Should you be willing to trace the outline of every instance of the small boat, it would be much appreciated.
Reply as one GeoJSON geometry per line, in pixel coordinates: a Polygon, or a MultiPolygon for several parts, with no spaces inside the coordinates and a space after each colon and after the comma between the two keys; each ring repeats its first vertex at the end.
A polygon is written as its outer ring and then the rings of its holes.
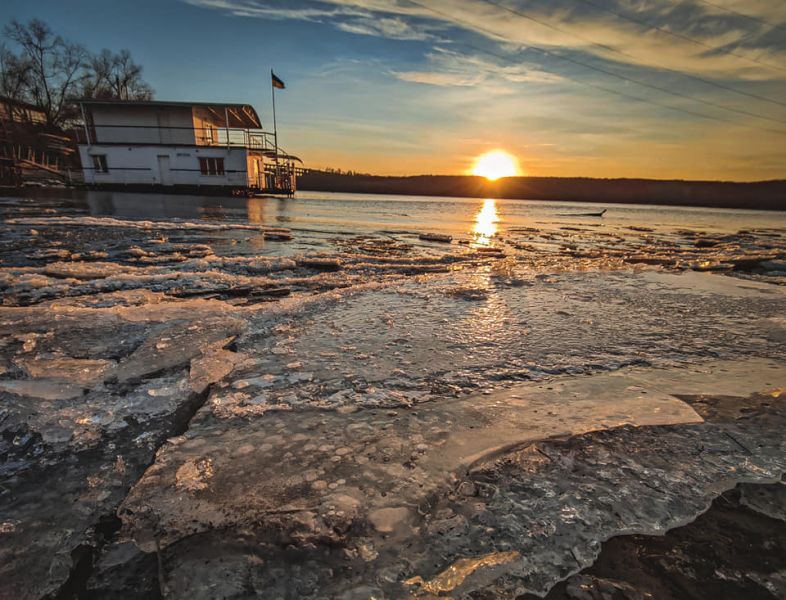
{"type": "Polygon", "coordinates": [[[599,212],[581,213],[563,214],[559,214],[558,216],[581,217],[602,217],[608,209],[604,209],[599,212]]]}

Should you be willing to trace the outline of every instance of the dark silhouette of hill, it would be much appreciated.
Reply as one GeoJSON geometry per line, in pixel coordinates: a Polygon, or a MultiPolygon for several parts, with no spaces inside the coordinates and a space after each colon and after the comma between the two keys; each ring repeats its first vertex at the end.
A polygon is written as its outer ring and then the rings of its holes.
{"type": "Polygon", "coordinates": [[[480,177],[466,176],[436,176],[430,175],[403,177],[394,177],[337,173],[321,171],[308,171],[298,179],[298,189],[305,190],[362,193],[470,197],[616,203],[678,205],[729,208],[740,208],[774,210],[786,210],[786,180],[778,180],[746,183],[713,181],[528,177],[505,178],[492,182],[480,177]]]}

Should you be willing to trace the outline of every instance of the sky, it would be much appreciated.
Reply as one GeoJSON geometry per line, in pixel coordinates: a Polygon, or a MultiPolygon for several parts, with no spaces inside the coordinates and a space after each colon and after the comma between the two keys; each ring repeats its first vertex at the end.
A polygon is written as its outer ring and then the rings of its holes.
{"type": "Polygon", "coordinates": [[[363,0],[3,0],[0,22],[41,18],[62,36],[94,50],[129,48],[158,99],[248,103],[255,106],[266,128],[272,128],[270,68],[287,84],[276,95],[277,121],[281,145],[312,168],[329,167],[388,175],[467,173],[478,155],[500,147],[517,157],[523,174],[538,176],[632,177],[751,181],[786,178],[786,2],[778,0],[363,0]]]}

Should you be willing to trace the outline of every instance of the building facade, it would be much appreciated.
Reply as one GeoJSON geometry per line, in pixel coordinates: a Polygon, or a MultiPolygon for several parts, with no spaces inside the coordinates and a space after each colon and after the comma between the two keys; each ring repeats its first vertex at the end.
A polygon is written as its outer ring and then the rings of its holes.
{"type": "Polygon", "coordinates": [[[229,193],[238,194],[271,193],[293,194],[296,188],[296,164],[301,160],[284,152],[277,146],[274,134],[264,131],[258,115],[251,105],[146,101],[86,100],[80,102],[84,124],[79,146],[86,184],[93,187],[136,190],[165,190],[193,193],[229,193]]]}

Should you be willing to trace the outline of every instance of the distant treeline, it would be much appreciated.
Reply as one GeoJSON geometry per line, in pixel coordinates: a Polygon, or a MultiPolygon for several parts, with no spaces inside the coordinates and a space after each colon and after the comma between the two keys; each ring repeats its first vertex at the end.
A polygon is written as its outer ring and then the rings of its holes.
{"type": "Polygon", "coordinates": [[[507,178],[492,182],[480,177],[466,176],[433,176],[390,177],[366,175],[353,175],[322,171],[308,171],[298,179],[298,188],[302,190],[361,193],[470,197],[617,203],[677,205],[729,208],[742,208],[772,210],[786,210],[786,180],[779,180],[747,183],[704,181],[530,177],[507,178]]]}

